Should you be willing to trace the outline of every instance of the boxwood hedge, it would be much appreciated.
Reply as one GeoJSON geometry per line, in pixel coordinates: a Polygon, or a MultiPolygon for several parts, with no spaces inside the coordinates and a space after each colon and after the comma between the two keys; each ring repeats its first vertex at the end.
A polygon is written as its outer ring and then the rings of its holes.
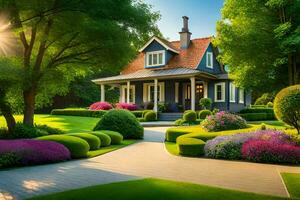
{"type": "Polygon", "coordinates": [[[100,139],[101,143],[100,146],[103,147],[109,146],[111,143],[111,138],[106,134],[102,132],[98,132],[99,131],[95,132],[91,132],[89,133],[96,136],[100,139]]]}
{"type": "Polygon", "coordinates": [[[66,135],[68,135],[80,138],[84,140],[89,144],[90,148],[90,150],[95,150],[100,148],[101,143],[100,139],[96,136],[88,133],[73,133],[69,134],[66,135]]]}
{"type": "Polygon", "coordinates": [[[96,132],[100,132],[103,133],[107,135],[111,138],[111,143],[112,145],[116,145],[121,144],[123,140],[123,136],[119,133],[114,131],[104,130],[101,130],[96,132]]]}

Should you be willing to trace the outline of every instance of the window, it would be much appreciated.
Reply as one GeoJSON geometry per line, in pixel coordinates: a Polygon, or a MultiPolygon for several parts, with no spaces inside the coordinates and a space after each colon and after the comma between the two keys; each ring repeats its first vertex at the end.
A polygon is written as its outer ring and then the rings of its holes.
{"type": "MultiPolygon", "coordinates": [[[[136,86],[132,85],[130,87],[129,95],[129,99],[130,103],[135,103],[135,87],[136,86]]],[[[122,88],[121,102],[127,102],[127,85],[123,85],[122,88]]]]}
{"type": "MultiPolygon", "coordinates": [[[[154,102],[154,83],[144,83],[143,88],[144,86],[143,93],[143,101],[146,102],[154,102]]],[[[157,98],[158,102],[163,102],[164,100],[164,84],[163,82],[159,82],[158,84],[157,93],[157,98]]]]}
{"type": "Polygon", "coordinates": [[[225,83],[223,82],[221,83],[216,83],[215,86],[215,102],[224,102],[225,100],[225,83]]]}
{"type": "Polygon", "coordinates": [[[234,84],[231,82],[230,83],[230,89],[229,87],[230,91],[230,102],[235,102],[235,88],[236,88],[234,84]]]}
{"type": "Polygon", "coordinates": [[[207,52],[206,55],[206,66],[207,68],[211,68],[212,70],[213,66],[213,53],[211,52],[207,52]]]}
{"type": "Polygon", "coordinates": [[[244,89],[240,88],[239,89],[239,103],[244,103],[244,89]]]}
{"type": "Polygon", "coordinates": [[[150,52],[146,53],[147,57],[147,66],[157,66],[164,65],[165,61],[165,51],[153,51],[155,52],[150,52]]]}

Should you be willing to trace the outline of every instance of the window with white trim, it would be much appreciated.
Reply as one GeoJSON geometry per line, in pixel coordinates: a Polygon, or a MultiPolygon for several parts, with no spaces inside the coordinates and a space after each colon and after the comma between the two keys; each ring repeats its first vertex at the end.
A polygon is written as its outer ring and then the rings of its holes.
{"type": "Polygon", "coordinates": [[[230,82],[229,93],[230,98],[230,102],[234,103],[236,101],[235,98],[235,94],[236,88],[234,84],[235,83],[230,82]]]}
{"type": "Polygon", "coordinates": [[[215,87],[214,90],[215,88],[214,94],[215,94],[214,96],[215,102],[225,102],[225,82],[220,82],[222,83],[217,83],[216,82],[215,87]]]}
{"type": "MultiPolygon", "coordinates": [[[[130,103],[135,103],[135,85],[130,85],[129,98],[130,103]]],[[[121,98],[122,96],[121,101],[123,102],[127,102],[127,85],[122,85],[122,93],[121,98]]]]}
{"type": "Polygon", "coordinates": [[[147,62],[146,66],[157,66],[164,65],[165,61],[165,52],[163,49],[162,51],[158,51],[148,52],[146,54],[146,64],[147,62]]]}
{"type": "Polygon", "coordinates": [[[207,52],[206,55],[206,67],[209,68],[213,69],[213,53],[211,52],[207,52]]]}
{"type": "Polygon", "coordinates": [[[240,88],[239,89],[239,103],[244,103],[244,89],[240,88]]]}
{"type": "MultiPolygon", "coordinates": [[[[154,102],[154,83],[144,83],[143,87],[145,88],[144,93],[144,98],[143,98],[145,102],[154,102]]],[[[164,94],[164,84],[163,82],[159,82],[157,88],[157,98],[158,102],[163,102],[164,100],[165,95],[164,94]]]]}

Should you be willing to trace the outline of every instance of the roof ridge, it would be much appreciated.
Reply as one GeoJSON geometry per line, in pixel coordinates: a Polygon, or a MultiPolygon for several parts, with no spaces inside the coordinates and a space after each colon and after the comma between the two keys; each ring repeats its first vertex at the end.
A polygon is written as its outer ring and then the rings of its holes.
{"type": "MultiPolygon", "coordinates": [[[[204,37],[191,39],[191,41],[197,40],[201,40],[210,39],[214,37],[212,36],[206,36],[208,37],[204,37]]],[[[176,43],[174,42],[180,42],[180,40],[176,40],[174,41],[170,41],[170,43],[174,43],[172,42],[176,43]]]]}

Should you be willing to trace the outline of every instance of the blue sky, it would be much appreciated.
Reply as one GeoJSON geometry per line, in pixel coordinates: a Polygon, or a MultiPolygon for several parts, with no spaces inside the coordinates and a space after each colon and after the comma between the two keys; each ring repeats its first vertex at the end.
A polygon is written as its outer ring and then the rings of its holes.
{"type": "Polygon", "coordinates": [[[158,26],[163,34],[163,36],[170,40],[178,40],[179,36],[178,32],[182,29],[182,16],[187,15],[189,18],[189,28],[192,33],[192,38],[206,37],[207,36],[215,35],[216,30],[215,29],[216,21],[220,19],[221,15],[220,10],[223,5],[223,0],[143,0],[147,3],[153,5],[153,11],[159,11],[161,15],[161,19],[158,23],[158,26]]]}

